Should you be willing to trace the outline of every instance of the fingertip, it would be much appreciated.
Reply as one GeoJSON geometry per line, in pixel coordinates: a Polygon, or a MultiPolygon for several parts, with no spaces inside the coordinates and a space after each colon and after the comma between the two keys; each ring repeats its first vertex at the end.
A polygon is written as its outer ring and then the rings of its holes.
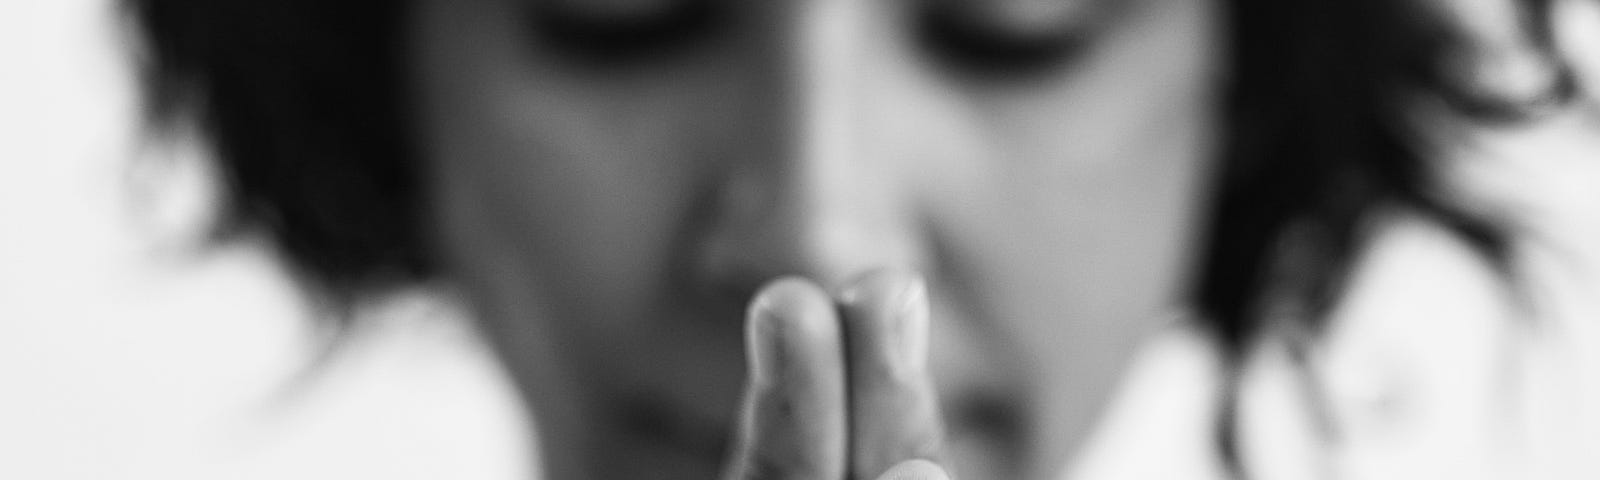
{"type": "Polygon", "coordinates": [[[840,303],[848,307],[866,307],[880,300],[894,299],[906,290],[922,284],[922,277],[916,273],[908,270],[884,268],[870,271],[857,276],[845,283],[839,294],[840,303]]]}
{"type": "Polygon", "coordinates": [[[847,404],[843,344],[837,312],[831,299],[817,283],[794,276],[771,281],[752,298],[747,315],[747,344],[751,373],[737,441],[726,478],[737,480],[763,480],[775,478],[843,478],[847,463],[847,404]]]}
{"type": "Polygon", "coordinates": [[[951,480],[948,471],[931,461],[923,459],[913,459],[898,463],[876,479],[879,480],[951,480]]]}
{"type": "MultiPolygon", "coordinates": [[[[852,470],[864,475],[903,468],[907,479],[938,478],[924,475],[931,463],[899,467],[904,459],[934,457],[942,447],[943,428],[940,420],[937,395],[927,364],[929,351],[930,317],[927,287],[921,277],[914,272],[884,269],[867,273],[854,279],[840,294],[842,322],[849,338],[851,401],[853,416],[851,427],[856,443],[852,450],[852,470]]],[[[881,477],[891,480],[902,477],[881,477]]]]}
{"type": "Polygon", "coordinates": [[[843,289],[839,296],[844,314],[844,322],[851,338],[860,340],[852,343],[852,347],[862,359],[882,359],[881,364],[902,376],[916,376],[925,369],[930,325],[927,287],[922,277],[914,272],[894,269],[880,269],[858,276],[843,289]]]}
{"type": "Polygon", "coordinates": [[[795,335],[805,338],[832,338],[837,336],[838,326],[831,299],[820,286],[811,281],[797,277],[783,277],[771,282],[760,290],[751,303],[748,314],[754,330],[767,328],[764,332],[786,337],[795,335]]]}
{"type": "Polygon", "coordinates": [[[838,321],[831,300],[822,288],[813,282],[799,277],[783,277],[769,283],[758,292],[749,307],[747,314],[746,342],[751,365],[751,377],[758,381],[772,381],[785,367],[784,357],[796,356],[821,358],[841,342],[838,321]]]}

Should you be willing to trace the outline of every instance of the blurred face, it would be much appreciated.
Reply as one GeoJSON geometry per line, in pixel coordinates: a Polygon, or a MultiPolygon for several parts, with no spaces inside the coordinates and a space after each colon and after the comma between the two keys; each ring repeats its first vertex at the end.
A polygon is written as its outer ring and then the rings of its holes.
{"type": "Polygon", "coordinates": [[[933,307],[931,361],[948,427],[948,458],[959,478],[1039,478],[1055,474],[1084,439],[1136,342],[1171,314],[1184,275],[1210,149],[1219,59],[1215,4],[1191,0],[772,0],[421,0],[411,15],[411,70],[441,254],[483,314],[483,325],[535,411],[546,467],[559,476],[715,478],[744,383],[743,309],[756,288],[777,275],[799,274],[831,287],[868,269],[891,266],[925,274],[933,307]]]}

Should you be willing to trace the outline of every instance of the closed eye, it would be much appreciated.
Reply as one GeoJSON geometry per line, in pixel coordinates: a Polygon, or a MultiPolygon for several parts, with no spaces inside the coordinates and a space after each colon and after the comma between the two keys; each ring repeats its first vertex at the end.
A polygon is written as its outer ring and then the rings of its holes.
{"type": "Polygon", "coordinates": [[[1085,51],[1096,28],[1083,22],[1073,22],[1047,28],[1022,28],[995,21],[987,21],[962,9],[949,7],[949,2],[935,2],[918,11],[915,38],[920,48],[936,61],[963,72],[988,77],[1029,77],[1056,71],[1070,64],[1085,51]]]}
{"type": "Polygon", "coordinates": [[[527,15],[529,28],[546,48],[576,61],[597,66],[621,66],[665,58],[689,49],[714,34],[720,12],[713,0],[671,0],[664,7],[644,12],[608,13],[589,11],[548,1],[534,2],[527,15]]]}

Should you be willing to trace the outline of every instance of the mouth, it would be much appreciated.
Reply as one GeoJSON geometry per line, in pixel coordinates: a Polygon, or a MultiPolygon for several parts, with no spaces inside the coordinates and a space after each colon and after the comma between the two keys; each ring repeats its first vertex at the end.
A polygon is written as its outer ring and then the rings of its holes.
{"type": "MultiPolygon", "coordinates": [[[[630,443],[651,451],[717,468],[728,453],[733,425],[709,415],[665,404],[659,396],[637,393],[618,400],[613,406],[621,431],[630,443]]],[[[980,463],[994,465],[1014,465],[1025,433],[1022,409],[1006,396],[985,392],[966,392],[944,401],[948,459],[957,463],[980,463]]]]}
{"type": "Polygon", "coordinates": [[[622,434],[632,443],[639,444],[654,450],[658,449],[673,452],[680,456],[698,459],[720,460],[726,453],[731,441],[730,431],[731,425],[710,415],[698,413],[690,409],[667,405],[660,396],[637,393],[620,398],[612,408],[618,418],[622,434]]]}
{"type": "MultiPolygon", "coordinates": [[[[662,355],[653,375],[608,381],[608,394],[593,397],[607,411],[618,439],[650,458],[715,474],[720,471],[735,439],[743,380],[743,368],[728,368],[729,362],[739,363],[743,348],[713,355],[701,351],[685,356],[662,355]]],[[[969,345],[977,332],[951,330],[957,344],[946,344],[942,360],[934,363],[938,395],[943,415],[946,442],[944,455],[958,470],[972,472],[1014,472],[1032,433],[1020,381],[995,366],[1000,364],[974,351],[994,351],[969,345]]],[[[715,330],[686,332],[683,343],[742,345],[742,330],[734,329],[730,335],[725,327],[740,323],[696,324],[685,322],[674,325],[711,328],[715,330]],[[714,341],[704,340],[711,335],[726,336],[714,341]]],[[[932,306],[943,319],[974,318],[946,301],[932,306]]],[[[686,315],[693,319],[709,315],[686,315]]]]}
{"type": "Polygon", "coordinates": [[[950,404],[954,407],[947,414],[947,428],[952,436],[976,436],[990,438],[997,441],[1012,442],[1021,437],[1023,430],[1022,411],[1015,403],[998,395],[986,394],[972,394],[950,404]]]}
{"type": "Polygon", "coordinates": [[[1017,466],[1022,465],[1026,427],[1022,410],[1012,398],[987,392],[962,395],[946,403],[946,439],[943,455],[955,478],[1017,478],[1017,466]]]}

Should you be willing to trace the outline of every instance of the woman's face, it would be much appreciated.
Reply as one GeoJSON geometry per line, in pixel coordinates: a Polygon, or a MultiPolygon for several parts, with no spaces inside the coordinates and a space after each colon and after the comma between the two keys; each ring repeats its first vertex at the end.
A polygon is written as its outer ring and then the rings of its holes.
{"type": "Polygon", "coordinates": [[[744,380],[742,311],[756,287],[778,275],[799,274],[830,287],[866,270],[885,266],[924,273],[933,305],[931,364],[947,419],[949,460],[960,478],[1038,478],[1054,474],[1084,439],[1136,342],[1175,310],[1207,177],[1219,80],[1218,5],[1190,0],[772,0],[420,0],[411,17],[411,72],[440,252],[483,313],[483,324],[536,413],[546,466],[558,474],[715,478],[744,380]]]}

